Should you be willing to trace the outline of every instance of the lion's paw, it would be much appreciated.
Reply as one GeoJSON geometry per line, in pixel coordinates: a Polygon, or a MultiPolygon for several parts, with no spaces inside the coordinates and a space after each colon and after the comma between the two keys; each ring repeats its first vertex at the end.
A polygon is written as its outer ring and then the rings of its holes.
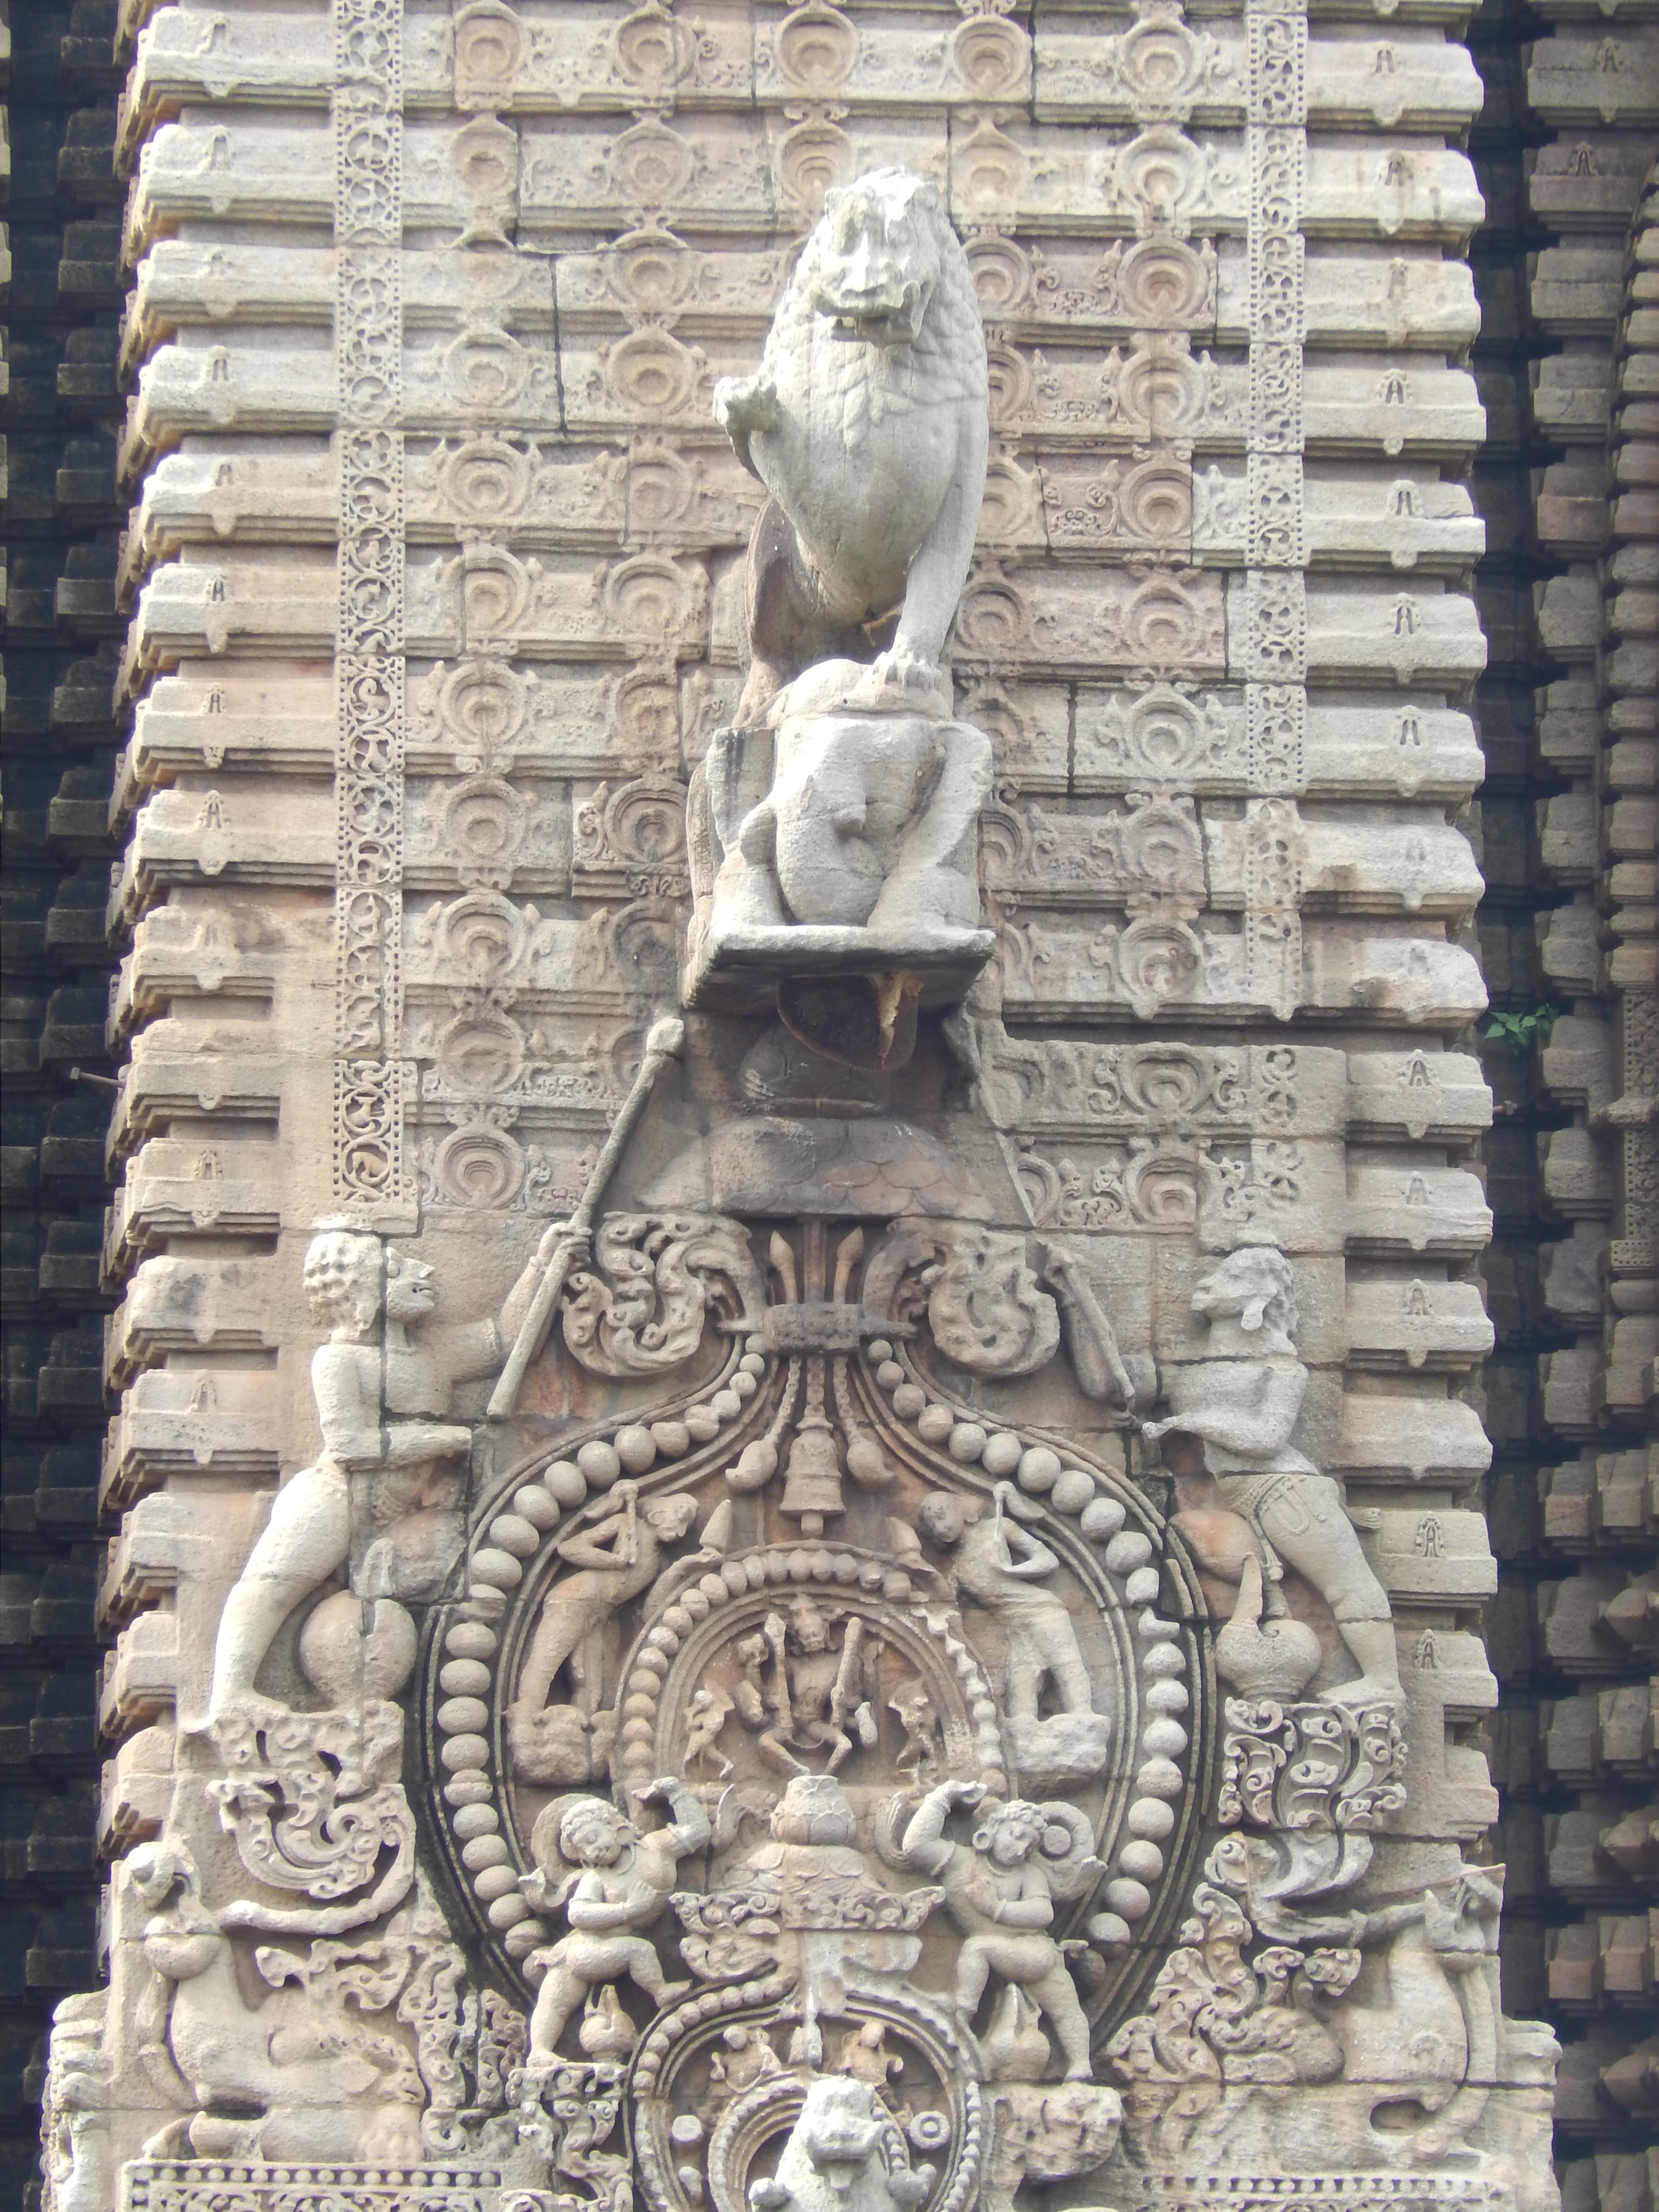
{"type": "Polygon", "coordinates": [[[937,690],[943,681],[942,672],[936,664],[922,657],[902,653],[895,649],[881,653],[872,665],[884,683],[908,689],[937,690]]]}
{"type": "Polygon", "coordinates": [[[778,417],[778,396],[775,380],[761,373],[744,378],[722,378],[716,382],[713,394],[713,410],[717,422],[729,432],[757,430],[774,426],[778,417]]]}
{"type": "Polygon", "coordinates": [[[890,712],[896,708],[948,717],[951,711],[951,689],[949,677],[935,664],[921,657],[890,651],[877,657],[853,704],[863,704],[872,710],[890,712]]]}

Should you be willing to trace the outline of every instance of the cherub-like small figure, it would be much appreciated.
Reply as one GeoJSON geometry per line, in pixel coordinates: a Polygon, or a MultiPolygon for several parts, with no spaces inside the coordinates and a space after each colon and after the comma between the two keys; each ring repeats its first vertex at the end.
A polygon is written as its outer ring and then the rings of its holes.
{"type": "Polygon", "coordinates": [[[646,1834],[621,1810],[601,1798],[584,1797],[562,1808],[554,1833],[539,1820],[532,1839],[538,1871],[520,1878],[520,1889],[537,1910],[564,1909],[571,1931],[556,1944],[531,1954],[529,1967],[545,1970],[530,2025],[530,2062],[550,2063],[568,2019],[594,1987],[629,1978],[661,2007],[685,1992],[690,1983],[667,1981],[654,1948],[642,1933],[657,1920],[676,1881],[678,1858],[707,1844],[712,1832],[703,1809],[679,1777],[656,1778],[637,1793],[640,1802],[665,1802],[676,1816],[672,1826],[646,1834]]]}
{"type": "Polygon", "coordinates": [[[915,1780],[936,1771],[939,1764],[935,1741],[939,1726],[938,1717],[926,1684],[915,1676],[899,1686],[887,1700],[887,1709],[896,1716],[903,1732],[903,1741],[893,1761],[900,1770],[908,1770],[915,1780]]]}
{"type": "Polygon", "coordinates": [[[954,1998],[963,2028],[969,2030],[993,1970],[1024,1993],[1046,2017],[1061,2048],[1066,2080],[1091,2080],[1090,2027],[1060,1944],[1050,1933],[1056,1887],[1074,1895],[1104,1871],[1097,1859],[1076,1849],[1078,1832],[1072,1823],[1073,1844],[1052,1871],[1041,1855],[1051,1820],[1048,1808],[1018,1799],[990,1805],[967,1846],[950,1841],[943,1831],[956,1808],[976,1808],[986,1796],[982,1784],[951,1780],[927,1794],[905,1829],[900,1849],[903,1860],[942,1883],[949,1911],[965,1937],[957,1954],[954,1998]]]}
{"type": "Polygon", "coordinates": [[[769,1711],[766,1695],[765,1672],[771,1655],[766,1637],[757,1632],[741,1639],[735,1647],[735,1656],[743,1671],[733,1689],[734,1705],[744,1725],[757,1732],[766,1727],[769,1711]]]}
{"type": "Polygon", "coordinates": [[[762,2079],[781,2075],[784,2069],[767,2037],[761,2030],[732,2024],[721,2030],[721,2048],[714,2053],[709,2063],[710,2083],[734,2096],[762,2079]]]}
{"type": "Polygon", "coordinates": [[[885,2024],[880,2018],[870,2018],[842,2036],[838,2045],[837,2069],[880,2092],[886,2092],[892,2079],[902,2072],[903,2061],[901,2056],[889,2051],[884,2045],[885,2024]]]}

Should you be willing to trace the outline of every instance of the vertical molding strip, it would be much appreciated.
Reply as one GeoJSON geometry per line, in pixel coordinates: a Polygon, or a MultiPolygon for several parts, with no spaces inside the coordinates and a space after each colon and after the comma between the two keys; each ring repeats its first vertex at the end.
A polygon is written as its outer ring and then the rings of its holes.
{"type": "Polygon", "coordinates": [[[336,667],[336,1016],[333,1139],[335,1198],[345,1212],[384,1228],[413,1224],[416,1202],[404,1146],[401,963],[404,729],[404,568],[400,267],[402,227],[402,0],[336,0],[334,92],[335,361],[338,398],[337,461],[339,509],[336,667]]]}
{"type": "Polygon", "coordinates": [[[1284,1021],[1291,1019],[1303,995],[1299,870],[1300,820],[1297,800],[1304,781],[1307,637],[1303,481],[1303,348],[1305,317],[1303,210],[1306,151],[1307,0],[1247,0],[1249,330],[1249,393],[1244,665],[1249,781],[1246,840],[1246,952],[1250,992],[1284,1021]]]}

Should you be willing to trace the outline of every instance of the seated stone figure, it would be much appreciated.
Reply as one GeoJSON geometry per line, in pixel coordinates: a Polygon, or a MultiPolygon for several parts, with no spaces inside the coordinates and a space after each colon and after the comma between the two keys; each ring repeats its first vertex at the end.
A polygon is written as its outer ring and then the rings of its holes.
{"type": "MultiPolygon", "coordinates": [[[[718,913],[727,930],[798,924],[860,928],[924,943],[978,927],[979,899],[973,831],[991,785],[990,746],[981,732],[951,720],[942,692],[917,693],[878,680],[858,664],[837,659],[821,664],[775,698],[767,719],[775,735],[771,790],[736,823],[715,888],[718,913]]],[[[729,754],[739,733],[722,732],[708,770],[720,831],[729,754]]]]}
{"type": "Polygon", "coordinates": [[[992,747],[982,732],[951,718],[943,692],[912,690],[855,663],[822,663],[775,697],[769,710],[769,784],[755,775],[757,734],[731,728],[716,733],[693,791],[693,879],[698,903],[689,947],[687,991],[691,1004],[720,1004],[771,994],[781,977],[899,975],[876,1011],[874,1049],[845,1052],[805,992],[779,992],[778,1010],[787,1029],[815,1049],[872,1066],[903,1064],[918,1004],[954,1003],[992,953],[994,934],[981,925],[976,823],[992,787],[992,747]]]}

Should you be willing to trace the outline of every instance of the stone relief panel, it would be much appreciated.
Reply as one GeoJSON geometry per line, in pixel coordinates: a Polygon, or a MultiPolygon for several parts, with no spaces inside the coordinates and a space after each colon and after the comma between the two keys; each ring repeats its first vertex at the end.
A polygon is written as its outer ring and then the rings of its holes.
{"type": "Polygon", "coordinates": [[[48,2094],[53,2209],[440,2212],[977,2212],[1054,2205],[1473,2203],[1547,2212],[1550,2039],[1501,2012],[1491,1784],[1470,1732],[1498,1694],[1476,1632],[1493,1567],[1472,1494],[1491,1451],[1465,1388],[1492,1340],[1468,1261],[1491,1228],[1469,1153],[1492,1106],[1460,1037],[1485,1000],[1468,926],[1481,884],[1462,816],[1482,769],[1467,694],[1485,659],[1467,580],[1481,535],[1457,476],[1481,435],[1464,245],[1482,210],[1460,139],[1480,93],[1449,12],[1335,29],[1286,1],[1041,10],[1009,0],[885,4],[341,0],[282,13],[161,7],[130,35],[127,642],[112,1035],[126,1045],[112,1142],[106,1680],[110,1986],[60,2013],[48,2094]]]}

